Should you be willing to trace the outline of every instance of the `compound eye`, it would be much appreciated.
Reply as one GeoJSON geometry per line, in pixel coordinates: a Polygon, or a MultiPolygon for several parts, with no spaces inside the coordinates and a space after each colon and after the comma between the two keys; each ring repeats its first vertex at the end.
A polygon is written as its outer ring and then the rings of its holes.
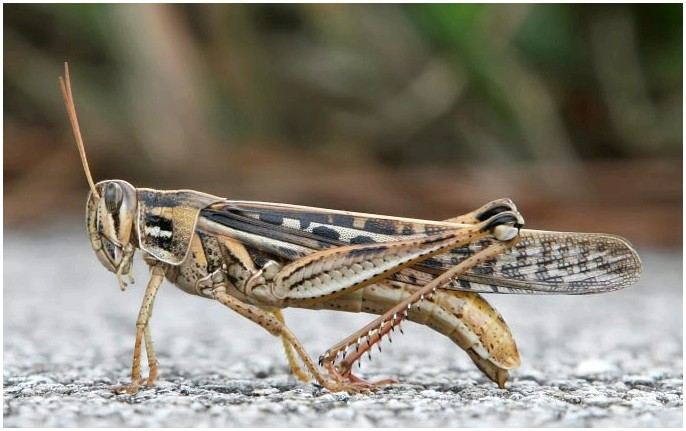
{"type": "Polygon", "coordinates": [[[118,211],[121,206],[123,198],[123,193],[121,188],[118,184],[114,183],[108,183],[105,185],[104,192],[105,206],[108,212],[111,213],[118,211]]]}

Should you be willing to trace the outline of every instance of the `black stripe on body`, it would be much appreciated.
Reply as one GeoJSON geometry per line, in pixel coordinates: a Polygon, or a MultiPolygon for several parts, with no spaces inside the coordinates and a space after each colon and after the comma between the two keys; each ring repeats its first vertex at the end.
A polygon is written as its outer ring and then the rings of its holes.
{"type": "Polygon", "coordinates": [[[323,237],[328,239],[339,240],[340,238],[340,233],[334,229],[324,226],[318,226],[312,229],[312,233],[319,237],[323,237]]]}
{"type": "Polygon", "coordinates": [[[282,225],[284,220],[284,216],[282,214],[270,212],[266,212],[264,213],[260,213],[259,215],[259,219],[264,222],[271,224],[278,225],[282,225]]]}
{"type": "Polygon", "coordinates": [[[375,233],[379,234],[392,235],[396,234],[396,227],[394,223],[388,220],[376,219],[371,218],[367,219],[364,225],[364,230],[368,232],[375,233]]]}
{"type": "Polygon", "coordinates": [[[338,226],[349,228],[353,228],[354,226],[354,217],[350,215],[340,214],[333,214],[332,219],[332,224],[338,226]]]}
{"type": "Polygon", "coordinates": [[[370,237],[365,235],[360,235],[355,237],[350,240],[350,244],[364,244],[375,243],[376,241],[370,237]]]}
{"type": "Polygon", "coordinates": [[[144,218],[145,220],[145,227],[144,232],[148,242],[153,244],[163,249],[169,250],[174,242],[173,233],[173,221],[165,217],[157,215],[153,215],[146,213],[144,218]]]}
{"type": "Polygon", "coordinates": [[[114,230],[117,235],[119,235],[120,221],[120,216],[119,211],[116,211],[112,213],[111,214],[114,230]]]}

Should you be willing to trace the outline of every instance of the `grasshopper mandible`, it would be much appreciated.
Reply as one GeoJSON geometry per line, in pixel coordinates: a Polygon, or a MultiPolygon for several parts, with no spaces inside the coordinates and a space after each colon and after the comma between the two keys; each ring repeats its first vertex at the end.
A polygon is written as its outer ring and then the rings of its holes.
{"type": "Polygon", "coordinates": [[[291,370],[303,381],[314,380],[331,391],[362,392],[393,381],[368,382],[352,374],[352,366],[367,352],[406,320],[421,323],[443,334],[460,346],[486,376],[503,388],[510,370],[521,364],[514,338],[499,313],[488,304],[479,293],[588,294],[620,289],[636,282],[642,270],[638,255],[625,239],[612,235],[523,230],[524,220],[510,199],[495,200],[470,213],[439,222],[281,204],[230,200],[191,190],[161,191],[136,187],[123,180],[92,181],[78,124],[67,63],[64,78],[60,77],[61,88],[90,189],[85,217],[92,247],[101,263],[115,275],[123,291],[137,248],[152,271],[137,320],[130,385],[118,390],[135,394],[142,384],[152,387],[157,375],[157,361],[148,324],[157,290],[165,278],[185,292],[216,300],[281,338],[291,370]],[[291,307],[374,313],[380,317],[324,352],[317,365],[285,323],[280,309],[291,307]],[[142,379],[140,362],[144,344],[150,373],[142,379]]]}

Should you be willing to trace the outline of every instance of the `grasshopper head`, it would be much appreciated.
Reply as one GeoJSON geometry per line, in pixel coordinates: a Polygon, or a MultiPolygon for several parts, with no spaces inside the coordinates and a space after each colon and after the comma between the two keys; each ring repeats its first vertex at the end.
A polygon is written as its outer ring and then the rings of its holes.
{"type": "Polygon", "coordinates": [[[94,191],[89,192],[86,214],[86,222],[92,246],[99,260],[108,270],[117,274],[122,289],[126,284],[120,279],[121,275],[129,274],[133,255],[135,250],[135,237],[133,231],[137,208],[137,197],[135,188],[128,182],[120,180],[106,180],[95,184],[94,191]]]}
{"type": "Polygon", "coordinates": [[[128,275],[130,282],[134,283],[130,273],[132,260],[136,246],[136,237],[132,235],[136,217],[137,207],[137,196],[136,189],[127,182],[119,180],[107,180],[94,184],[90,171],[78,122],[74,100],[72,92],[68,66],[65,62],[65,77],[60,77],[60,84],[65,105],[72,127],[86,177],[91,189],[87,202],[86,217],[86,223],[93,249],[101,263],[110,271],[116,273],[118,281],[123,291],[127,284],[122,280],[122,275],[128,275]]]}

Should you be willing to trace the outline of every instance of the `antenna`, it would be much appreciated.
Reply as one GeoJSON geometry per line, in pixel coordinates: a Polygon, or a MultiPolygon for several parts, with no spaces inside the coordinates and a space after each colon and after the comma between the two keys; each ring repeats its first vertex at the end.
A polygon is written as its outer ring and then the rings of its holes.
{"type": "Polygon", "coordinates": [[[72,93],[68,63],[64,62],[65,73],[65,77],[59,76],[60,84],[66,109],[70,120],[74,135],[78,148],[84,170],[92,192],[96,196],[100,197],[95,187],[90,171],[84,148],[83,140],[81,135],[74,101],[72,93]]]}

